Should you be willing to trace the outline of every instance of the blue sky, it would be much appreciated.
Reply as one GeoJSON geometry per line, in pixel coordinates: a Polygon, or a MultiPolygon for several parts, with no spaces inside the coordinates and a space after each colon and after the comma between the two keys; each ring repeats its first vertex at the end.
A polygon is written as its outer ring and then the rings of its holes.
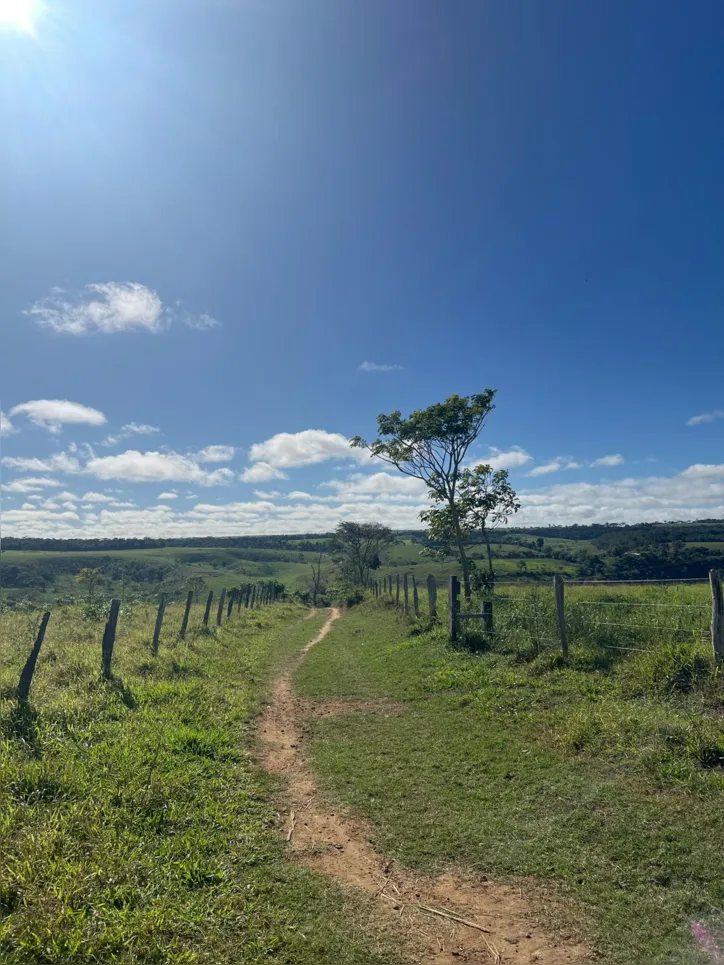
{"type": "Polygon", "coordinates": [[[378,412],[423,407],[451,394],[498,389],[497,405],[474,456],[508,466],[522,497],[521,524],[724,516],[722,309],[724,305],[724,8],[718,3],[435,0],[0,0],[0,398],[3,410],[4,532],[9,535],[198,535],[326,530],[343,517],[414,526],[425,494],[405,478],[349,456],[346,438],[373,434],[378,412]]]}

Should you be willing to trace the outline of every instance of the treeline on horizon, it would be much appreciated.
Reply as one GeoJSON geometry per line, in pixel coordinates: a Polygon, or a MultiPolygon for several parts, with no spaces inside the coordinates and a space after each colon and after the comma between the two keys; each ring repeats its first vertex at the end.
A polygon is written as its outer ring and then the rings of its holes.
{"type": "MultiPolygon", "coordinates": [[[[5,537],[2,541],[2,550],[14,551],[93,552],[99,551],[177,548],[239,548],[285,550],[308,552],[329,551],[334,537],[334,533],[308,533],[225,537],[137,538],[69,538],[5,537]]],[[[689,542],[724,542],[724,519],[706,519],[698,521],[682,521],[627,524],[618,523],[576,524],[558,526],[510,527],[490,533],[492,542],[503,543],[514,537],[536,537],[594,542],[599,549],[611,551],[617,549],[632,550],[654,544],[689,542]]],[[[417,529],[394,531],[397,537],[411,539],[416,542],[426,542],[426,531],[417,529]]]]}

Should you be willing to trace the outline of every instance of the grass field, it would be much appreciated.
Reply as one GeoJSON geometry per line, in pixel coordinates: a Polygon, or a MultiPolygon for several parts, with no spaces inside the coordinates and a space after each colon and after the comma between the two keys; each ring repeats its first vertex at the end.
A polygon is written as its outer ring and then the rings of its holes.
{"type": "Polygon", "coordinates": [[[4,613],[0,643],[0,959],[8,965],[82,965],[93,963],[257,963],[381,965],[395,960],[393,951],[379,957],[369,902],[345,896],[327,882],[285,861],[283,843],[273,829],[270,782],[250,761],[250,723],[266,693],[270,674],[311,636],[322,620],[301,621],[302,609],[287,604],[256,611],[245,611],[211,634],[191,633],[184,644],[176,640],[181,608],[170,606],[157,659],[150,656],[149,647],[155,611],[146,606],[122,609],[114,659],[115,679],[103,684],[99,674],[101,623],[84,621],[74,607],[53,612],[33,685],[30,711],[20,712],[11,695],[38,625],[35,615],[4,613]]]}
{"type": "MultiPolygon", "coordinates": [[[[716,932],[723,924],[724,772],[724,694],[711,665],[706,643],[693,635],[688,643],[653,625],[648,640],[652,652],[610,651],[597,642],[594,629],[580,634],[569,666],[562,666],[552,651],[536,652],[521,636],[501,634],[492,650],[479,654],[451,650],[441,629],[427,630],[376,602],[350,612],[309,656],[296,675],[296,685],[307,696],[321,698],[389,699],[403,704],[401,714],[356,713],[313,720],[311,751],[320,782],[333,801],[370,819],[380,849],[411,867],[436,872],[452,862],[539,893],[544,914],[565,930],[582,933],[603,962],[619,965],[692,963],[702,961],[691,941],[691,921],[702,920],[716,932]],[[547,900],[551,888],[559,903],[547,900]]],[[[676,598],[698,614],[700,588],[694,586],[676,598]]],[[[697,614],[685,631],[699,628],[697,614]]],[[[625,603],[655,602],[643,596],[625,603]]],[[[607,602],[597,590],[591,601],[607,602]]]]}

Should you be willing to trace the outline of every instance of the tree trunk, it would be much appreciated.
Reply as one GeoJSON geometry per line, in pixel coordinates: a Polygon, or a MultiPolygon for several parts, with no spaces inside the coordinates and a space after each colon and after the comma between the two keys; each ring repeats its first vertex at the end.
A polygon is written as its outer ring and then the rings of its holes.
{"type": "Polygon", "coordinates": [[[486,547],[488,562],[488,567],[491,583],[494,583],[494,571],[492,553],[491,547],[488,535],[487,529],[483,524],[482,529],[482,533],[486,547]]]}
{"type": "Polygon", "coordinates": [[[471,599],[471,589],[469,573],[469,565],[465,549],[465,540],[461,532],[460,527],[458,514],[454,499],[449,502],[452,517],[454,524],[456,541],[462,569],[464,592],[465,600],[471,599]]]}

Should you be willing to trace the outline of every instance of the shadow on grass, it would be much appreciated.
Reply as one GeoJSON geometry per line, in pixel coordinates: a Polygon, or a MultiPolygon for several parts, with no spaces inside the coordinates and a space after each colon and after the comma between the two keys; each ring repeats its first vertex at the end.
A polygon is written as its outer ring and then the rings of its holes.
{"type": "Polygon", "coordinates": [[[2,730],[8,738],[25,744],[33,756],[40,757],[41,747],[41,742],[37,723],[39,715],[26,700],[18,700],[13,706],[8,718],[2,725],[2,730]]]}
{"type": "Polygon", "coordinates": [[[118,676],[113,676],[105,683],[111,692],[115,693],[123,704],[130,709],[134,709],[137,705],[137,701],[130,686],[118,676]]]}

